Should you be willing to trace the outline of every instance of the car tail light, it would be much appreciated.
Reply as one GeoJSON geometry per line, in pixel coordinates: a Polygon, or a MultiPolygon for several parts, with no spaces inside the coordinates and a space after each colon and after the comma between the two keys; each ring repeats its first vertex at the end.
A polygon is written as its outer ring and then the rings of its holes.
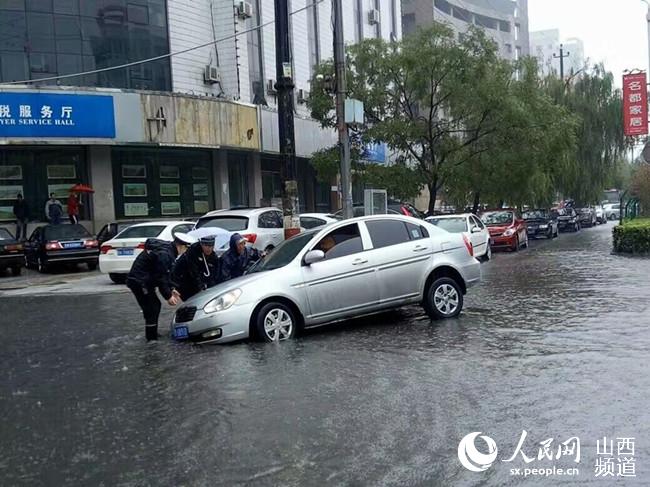
{"type": "Polygon", "coordinates": [[[48,250],[54,250],[61,249],[63,248],[61,244],[57,241],[46,242],[45,249],[48,250]]]}
{"type": "Polygon", "coordinates": [[[250,234],[246,234],[242,235],[247,241],[254,244],[257,238],[257,234],[251,233],[250,234]]]}
{"type": "Polygon", "coordinates": [[[407,207],[403,206],[401,206],[400,209],[402,214],[406,216],[412,216],[410,212],[408,211],[407,207]]]}
{"type": "Polygon", "coordinates": [[[469,255],[473,257],[474,253],[473,248],[473,246],[471,242],[467,236],[463,234],[462,237],[469,254],[469,255]]]}
{"type": "Polygon", "coordinates": [[[7,245],[4,247],[6,251],[19,251],[23,250],[23,248],[22,244],[14,244],[10,245],[7,245]]]}
{"type": "Polygon", "coordinates": [[[86,248],[90,247],[91,248],[97,247],[99,244],[97,240],[93,239],[89,240],[86,240],[84,243],[86,248]]]}
{"type": "Polygon", "coordinates": [[[113,250],[113,247],[110,245],[102,245],[100,251],[101,254],[106,254],[111,250],[113,250]]]}
{"type": "Polygon", "coordinates": [[[139,243],[136,247],[136,249],[144,250],[145,248],[145,244],[146,243],[143,242],[139,243]]]}

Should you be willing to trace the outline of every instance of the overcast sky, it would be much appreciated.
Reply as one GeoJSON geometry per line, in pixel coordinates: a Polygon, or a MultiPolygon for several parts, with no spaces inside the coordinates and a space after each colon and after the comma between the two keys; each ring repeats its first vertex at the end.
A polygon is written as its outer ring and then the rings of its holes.
{"type": "Polygon", "coordinates": [[[640,0],[529,0],[529,22],[531,31],[558,28],[560,32],[561,40],[571,37],[577,37],[583,40],[585,47],[585,56],[594,62],[603,61],[607,69],[612,72],[617,80],[617,85],[621,85],[620,79],[624,69],[648,69],[648,36],[646,16],[647,6],[640,0]]]}

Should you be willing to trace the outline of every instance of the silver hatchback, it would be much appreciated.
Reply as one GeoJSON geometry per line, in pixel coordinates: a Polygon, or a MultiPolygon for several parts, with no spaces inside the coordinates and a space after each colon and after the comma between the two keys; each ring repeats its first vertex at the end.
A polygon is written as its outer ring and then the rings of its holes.
{"type": "Polygon", "coordinates": [[[242,277],[222,283],[201,293],[184,303],[176,312],[171,325],[171,336],[179,340],[224,343],[251,337],[266,341],[284,340],[293,337],[297,330],[351,318],[413,303],[421,303],[432,319],[455,318],[463,308],[463,296],[468,288],[480,281],[481,273],[479,262],[474,258],[471,244],[460,234],[451,234],[421,220],[396,214],[363,217],[337,222],[315,230],[302,233],[284,242],[242,277]]]}

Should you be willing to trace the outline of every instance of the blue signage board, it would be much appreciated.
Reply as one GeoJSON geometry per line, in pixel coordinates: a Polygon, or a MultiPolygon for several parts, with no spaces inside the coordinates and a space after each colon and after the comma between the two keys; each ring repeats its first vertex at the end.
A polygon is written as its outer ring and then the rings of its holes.
{"type": "Polygon", "coordinates": [[[386,157],[387,147],[385,143],[367,143],[363,148],[362,158],[368,161],[382,164],[386,163],[386,157]]]}
{"type": "Polygon", "coordinates": [[[20,137],[39,138],[58,137],[81,138],[115,138],[115,120],[112,96],[38,93],[0,92],[0,137],[20,137]]]}

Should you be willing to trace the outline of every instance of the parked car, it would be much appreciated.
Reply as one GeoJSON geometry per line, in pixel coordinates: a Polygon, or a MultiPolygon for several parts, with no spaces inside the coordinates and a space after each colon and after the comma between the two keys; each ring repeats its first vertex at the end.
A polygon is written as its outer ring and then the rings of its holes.
{"type": "Polygon", "coordinates": [[[307,230],[311,229],[316,228],[332,223],[339,221],[339,219],[335,218],[332,214],[320,213],[300,213],[300,227],[307,230]]]}
{"type": "Polygon", "coordinates": [[[123,230],[112,239],[103,243],[100,248],[99,263],[100,271],[108,276],[115,283],[124,283],[133,263],[138,255],[143,251],[145,241],[149,238],[155,238],[172,242],[176,233],[186,233],[192,230],[194,223],[183,221],[156,221],[144,223],[134,224],[123,230]]]}
{"type": "Polygon", "coordinates": [[[606,224],[608,220],[607,219],[605,210],[603,206],[601,205],[596,205],[594,208],[596,215],[596,219],[598,224],[606,224]]]}
{"type": "Polygon", "coordinates": [[[596,214],[595,210],[591,207],[585,207],[577,210],[580,223],[581,227],[592,227],[596,225],[597,221],[596,214]]]}
{"type": "Polygon", "coordinates": [[[195,296],[177,310],[171,324],[172,337],[179,339],[222,343],[254,337],[266,341],[291,339],[298,329],[308,328],[409,304],[421,303],[432,318],[453,318],[461,312],[466,289],[480,281],[480,264],[473,256],[470,242],[462,234],[451,234],[421,220],[399,215],[376,215],[337,222],[322,228],[301,233],[284,242],[242,277],[222,283],[195,296]]]}
{"type": "Polygon", "coordinates": [[[426,221],[450,233],[462,233],[471,241],[473,248],[474,256],[480,260],[489,261],[491,257],[490,235],[488,229],[478,217],[470,213],[463,214],[427,217],[426,221]]]}
{"type": "Polygon", "coordinates": [[[97,235],[97,239],[100,246],[107,241],[112,239],[118,234],[127,228],[133,225],[140,223],[145,223],[151,220],[133,220],[131,221],[117,221],[108,223],[101,228],[97,235]]]}
{"type": "Polygon", "coordinates": [[[283,215],[280,209],[272,207],[264,208],[247,208],[211,211],[197,221],[195,228],[212,227],[219,227],[231,232],[241,233],[257,250],[268,252],[284,241],[283,215]]]}
{"type": "Polygon", "coordinates": [[[13,275],[18,277],[21,273],[22,267],[24,263],[24,258],[23,245],[14,236],[10,231],[4,228],[0,228],[0,273],[5,273],[7,269],[11,269],[13,275]]]}
{"type": "Polygon", "coordinates": [[[35,229],[28,240],[24,244],[24,255],[26,268],[34,268],[43,273],[48,271],[53,265],[62,264],[75,264],[82,263],[87,265],[90,270],[95,270],[98,264],[99,252],[99,245],[95,236],[91,235],[85,227],[79,224],[43,225],[35,229]]]}
{"type": "Polygon", "coordinates": [[[522,215],[526,223],[528,238],[546,237],[547,239],[551,239],[557,237],[559,233],[558,224],[558,216],[557,212],[545,209],[534,209],[526,212],[522,215]]]}
{"type": "Polygon", "coordinates": [[[618,203],[612,203],[604,205],[604,208],[607,220],[616,220],[620,219],[620,204],[618,203]]]}
{"type": "Polygon", "coordinates": [[[501,209],[481,213],[481,219],[488,229],[490,234],[492,248],[506,248],[515,251],[528,247],[528,236],[525,222],[515,209],[501,209]]]}
{"type": "Polygon", "coordinates": [[[575,209],[571,208],[559,208],[555,210],[558,215],[558,228],[560,232],[572,231],[576,232],[580,230],[581,226],[579,217],[575,209]]]}
{"type": "MultiPolygon", "coordinates": [[[[414,217],[417,218],[422,219],[426,216],[412,205],[395,200],[387,200],[387,214],[401,215],[414,217]]],[[[353,216],[358,217],[365,216],[365,206],[361,203],[353,204],[353,216]]],[[[343,211],[342,209],[333,214],[334,218],[341,219],[343,211]]]]}

